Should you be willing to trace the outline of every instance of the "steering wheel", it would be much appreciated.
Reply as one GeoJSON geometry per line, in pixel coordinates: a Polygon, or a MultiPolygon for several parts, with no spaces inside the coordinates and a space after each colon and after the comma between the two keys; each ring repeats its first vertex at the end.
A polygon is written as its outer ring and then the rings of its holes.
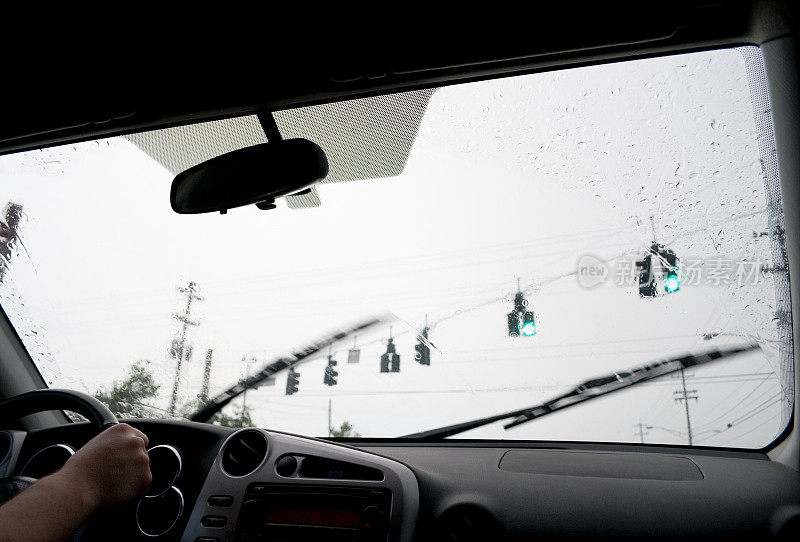
{"type": "MultiPolygon", "coordinates": [[[[0,427],[12,420],[16,420],[23,416],[49,410],[68,410],[83,415],[94,426],[94,430],[98,433],[118,423],[116,417],[105,405],[95,398],[81,392],[63,389],[42,389],[21,394],[0,402],[0,427]]],[[[33,478],[17,476],[0,478],[0,505],[6,502],[35,482],[33,478]]]]}

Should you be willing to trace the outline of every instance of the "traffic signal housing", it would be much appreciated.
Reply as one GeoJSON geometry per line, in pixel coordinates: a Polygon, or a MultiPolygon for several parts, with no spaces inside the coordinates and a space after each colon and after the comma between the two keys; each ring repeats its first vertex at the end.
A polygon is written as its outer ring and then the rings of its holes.
{"type": "Polygon", "coordinates": [[[339,373],[333,367],[337,365],[337,361],[335,360],[329,354],[328,358],[328,363],[325,369],[324,384],[329,386],[333,386],[337,384],[336,378],[339,373]]]}
{"type": "Polygon", "coordinates": [[[508,335],[514,337],[522,336],[529,337],[536,335],[535,315],[533,311],[527,310],[528,303],[521,291],[516,293],[514,303],[514,309],[507,315],[508,335]]]}
{"type": "Polygon", "coordinates": [[[678,258],[674,251],[666,249],[662,249],[660,255],[663,260],[662,263],[665,268],[665,276],[663,280],[663,286],[666,293],[674,293],[680,289],[680,279],[678,273],[678,258]]]}
{"type": "Polygon", "coordinates": [[[636,262],[639,286],[639,295],[643,298],[652,298],[656,296],[656,284],[652,266],[652,256],[649,252],[643,259],[636,262]]]}
{"type": "Polygon", "coordinates": [[[507,314],[508,322],[508,335],[512,337],[516,337],[520,335],[520,319],[518,313],[513,311],[507,314]]]}
{"type": "Polygon", "coordinates": [[[415,352],[415,360],[422,365],[430,365],[430,347],[428,341],[428,336],[429,328],[425,327],[419,335],[417,344],[414,346],[415,352]]]}
{"type": "Polygon", "coordinates": [[[290,367],[287,378],[286,391],[286,395],[291,395],[298,392],[299,386],[299,381],[300,373],[295,371],[290,367]]]}
{"type": "Polygon", "coordinates": [[[646,255],[640,260],[636,261],[636,266],[638,277],[640,297],[655,298],[661,293],[668,294],[674,293],[680,289],[679,264],[679,259],[674,251],[654,242],[646,255]],[[663,288],[663,293],[659,289],[659,285],[663,288]]]}
{"type": "Polygon", "coordinates": [[[380,360],[380,373],[400,372],[400,356],[396,352],[396,346],[393,342],[393,338],[389,338],[388,340],[386,353],[382,354],[380,360]]]}

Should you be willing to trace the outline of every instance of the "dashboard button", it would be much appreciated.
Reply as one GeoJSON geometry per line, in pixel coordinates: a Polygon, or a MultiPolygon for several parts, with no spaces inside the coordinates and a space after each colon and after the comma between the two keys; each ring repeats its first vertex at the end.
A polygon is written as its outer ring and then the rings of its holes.
{"type": "Polygon", "coordinates": [[[254,495],[257,496],[265,494],[267,490],[267,487],[262,485],[256,485],[251,487],[249,492],[254,495]]]}
{"type": "Polygon", "coordinates": [[[201,526],[208,528],[221,528],[225,526],[228,520],[223,516],[218,516],[210,515],[208,516],[204,516],[201,520],[201,526]]]}
{"type": "Polygon", "coordinates": [[[234,501],[233,497],[229,495],[213,495],[209,497],[207,502],[210,506],[221,507],[228,507],[232,505],[234,501]]]}
{"type": "Polygon", "coordinates": [[[363,509],[361,513],[361,522],[360,529],[362,536],[365,540],[378,540],[385,539],[386,535],[387,523],[383,511],[377,506],[371,505],[363,509]]]}

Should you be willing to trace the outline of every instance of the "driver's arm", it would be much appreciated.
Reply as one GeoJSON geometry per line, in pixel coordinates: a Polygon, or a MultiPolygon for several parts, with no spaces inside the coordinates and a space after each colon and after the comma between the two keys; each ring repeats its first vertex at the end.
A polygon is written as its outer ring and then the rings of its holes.
{"type": "Polygon", "coordinates": [[[0,507],[0,542],[52,542],[65,540],[95,512],[104,506],[131,501],[145,493],[149,487],[152,479],[146,448],[149,440],[143,433],[126,424],[118,424],[104,431],[76,452],[59,471],[40,480],[0,507]]]}

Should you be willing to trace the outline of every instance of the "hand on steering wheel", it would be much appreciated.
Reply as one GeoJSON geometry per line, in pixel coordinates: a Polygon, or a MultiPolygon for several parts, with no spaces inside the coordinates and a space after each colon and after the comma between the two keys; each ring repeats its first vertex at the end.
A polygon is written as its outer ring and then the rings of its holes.
{"type": "MultiPolygon", "coordinates": [[[[107,407],[94,398],[82,393],[66,390],[39,390],[14,397],[0,403],[0,424],[39,411],[61,409],[77,412],[89,419],[97,435],[73,455],[61,468],[21,496],[0,509],[8,513],[3,519],[3,529],[8,532],[17,532],[26,527],[32,527],[28,534],[37,539],[64,538],[73,532],[72,540],[82,539],[86,533],[85,520],[102,507],[131,501],[145,494],[152,480],[147,452],[148,438],[140,431],[126,424],[119,424],[107,407]],[[24,517],[38,517],[43,519],[33,526],[24,517]]],[[[37,481],[31,478],[11,477],[0,479],[0,505],[8,501],[37,481]]]]}
{"type": "MultiPolygon", "coordinates": [[[[118,424],[116,417],[103,403],[84,393],[69,390],[53,389],[44,389],[21,394],[0,403],[0,423],[37,412],[60,409],[74,411],[86,417],[94,426],[95,432],[99,434],[68,460],[61,470],[62,476],[69,477],[97,507],[132,500],[146,491],[151,481],[147,451],[148,439],[143,433],[125,424],[118,424]]],[[[36,481],[31,478],[11,477],[0,479],[0,505],[36,481]]]]}
{"type": "Polygon", "coordinates": [[[149,457],[147,453],[148,438],[140,431],[126,424],[117,424],[105,430],[82,447],[66,462],[58,474],[67,478],[80,489],[84,496],[98,509],[106,506],[130,502],[146,493],[152,481],[149,457]]]}

